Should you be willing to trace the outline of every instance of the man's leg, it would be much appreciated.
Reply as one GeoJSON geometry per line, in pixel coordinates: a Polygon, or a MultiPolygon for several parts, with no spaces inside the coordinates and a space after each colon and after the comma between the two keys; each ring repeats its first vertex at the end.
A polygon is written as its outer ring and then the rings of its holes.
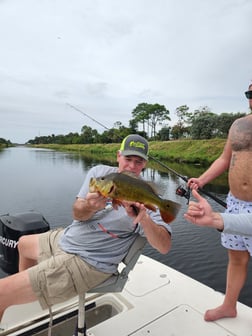
{"type": "Polygon", "coordinates": [[[227,271],[227,280],[225,297],[222,305],[214,309],[208,310],[206,312],[204,318],[207,321],[214,321],[226,317],[236,317],[237,313],[236,306],[239,296],[241,290],[246,280],[247,274],[248,263],[250,257],[248,251],[240,251],[228,250],[229,257],[229,261],[227,271]]]}
{"type": "Polygon", "coordinates": [[[1,320],[5,309],[12,305],[16,304],[20,304],[32,302],[38,299],[37,298],[32,289],[28,273],[28,271],[23,271],[7,277],[0,280],[0,322],[1,320]]]}
{"type": "Polygon", "coordinates": [[[18,244],[19,260],[19,271],[22,271],[37,264],[37,262],[39,251],[38,238],[39,234],[33,234],[31,235],[25,235],[20,237],[19,240],[18,244]]]}

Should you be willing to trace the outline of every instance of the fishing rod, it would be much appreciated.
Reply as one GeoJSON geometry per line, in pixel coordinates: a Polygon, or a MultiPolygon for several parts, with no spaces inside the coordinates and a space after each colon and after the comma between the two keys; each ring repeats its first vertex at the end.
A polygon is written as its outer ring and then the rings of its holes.
{"type": "MultiPolygon", "coordinates": [[[[185,176],[178,173],[174,170],[157,159],[153,157],[149,156],[152,160],[156,162],[183,180],[183,181],[188,182],[188,178],[185,176]]],[[[227,204],[225,202],[218,198],[216,196],[201,188],[198,188],[198,191],[213,199],[215,201],[221,205],[226,208],[227,206],[227,204]]],[[[186,197],[188,200],[190,197],[190,192],[182,188],[184,187],[179,187],[176,192],[178,195],[186,197]]]]}
{"type": "Polygon", "coordinates": [[[81,110],[73,105],[72,105],[68,103],[66,103],[67,105],[79,112],[90,119],[104,128],[108,130],[110,129],[104,125],[90,116],[86,113],[81,110]]]}
{"type": "MultiPolygon", "coordinates": [[[[183,181],[188,182],[188,178],[185,176],[180,174],[159,160],[149,155],[149,158],[156,162],[161,166],[162,166],[175,175],[182,179],[183,181]]],[[[227,204],[223,201],[211,193],[201,188],[198,188],[198,191],[214,200],[215,201],[219,204],[226,208],[227,204]]],[[[93,118],[89,115],[73,105],[68,103],[66,103],[68,106],[79,112],[86,117],[90,119],[101,126],[107,130],[111,130],[109,128],[95,119],[93,118]]],[[[177,188],[176,192],[179,196],[187,198],[188,201],[190,197],[190,191],[188,186],[188,190],[186,190],[181,186],[177,188]]]]}

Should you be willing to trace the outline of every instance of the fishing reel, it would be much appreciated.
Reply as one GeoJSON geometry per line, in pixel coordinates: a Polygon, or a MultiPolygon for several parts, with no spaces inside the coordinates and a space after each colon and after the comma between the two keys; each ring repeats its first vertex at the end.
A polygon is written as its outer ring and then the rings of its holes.
{"type": "Polygon", "coordinates": [[[190,189],[188,186],[186,190],[181,184],[176,190],[176,194],[180,196],[181,197],[185,197],[187,200],[187,204],[189,203],[190,195],[191,197],[190,189]]]}

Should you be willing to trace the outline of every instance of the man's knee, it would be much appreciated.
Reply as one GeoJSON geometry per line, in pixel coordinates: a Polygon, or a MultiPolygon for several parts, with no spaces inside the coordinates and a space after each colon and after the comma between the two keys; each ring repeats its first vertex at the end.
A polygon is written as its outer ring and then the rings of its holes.
{"type": "Polygon", "coordinates": [[[32,235],[24,235],[19,238],[18,245],[18,251],[20,256],[30,259],[35,259],[37,258],[38,250],[38,235],[36,234],[32,235]]]}
{"type": "Polygon", "coordinates": [[[246,266],[248,263],[250,259],[250,256],[248,252],[246,251],[241,251],[229,250],[229,262],[230,262],[235,265],[246,266]]]}
{"type": "Polygon", "coordinates": [[[18,241],[18,251],[20,255],[23,252],[21,251],[25,251],[25,250],[28,246],[29,239],[27,238],[30,236],[23,235],[25,236],[21,236],[18,241]]]}
{"type": "Polygon", "coordinates": [[[21,254],[23,249],[24,249],[25,244],[26,246],[25,241],[26,241],[25,236],[21,236],[18,241],[18,245],[17,246],[19,254],[21,254]]]}

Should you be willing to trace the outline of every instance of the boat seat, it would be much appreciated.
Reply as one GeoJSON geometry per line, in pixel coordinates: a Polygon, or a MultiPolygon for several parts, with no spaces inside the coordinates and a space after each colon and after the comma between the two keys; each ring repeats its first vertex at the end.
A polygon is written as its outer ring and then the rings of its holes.
{"type": "MultiPolygon", "coordinates": [[[[121,292],[123,289],[128,279],[128,274],[134,267],[146,243],[146,238],[139,235],[137,237],[131,246],[128,252],[122,261],[124,265],[121,271],[114,274],[103,282],[95,287],[89,290],[88,293],[102,293],[121,292]]],[[[79,300],[78,323],[78,336],[82,336],[85,335],[85,297],[86,293],[79,295],[79,300]]]]}

